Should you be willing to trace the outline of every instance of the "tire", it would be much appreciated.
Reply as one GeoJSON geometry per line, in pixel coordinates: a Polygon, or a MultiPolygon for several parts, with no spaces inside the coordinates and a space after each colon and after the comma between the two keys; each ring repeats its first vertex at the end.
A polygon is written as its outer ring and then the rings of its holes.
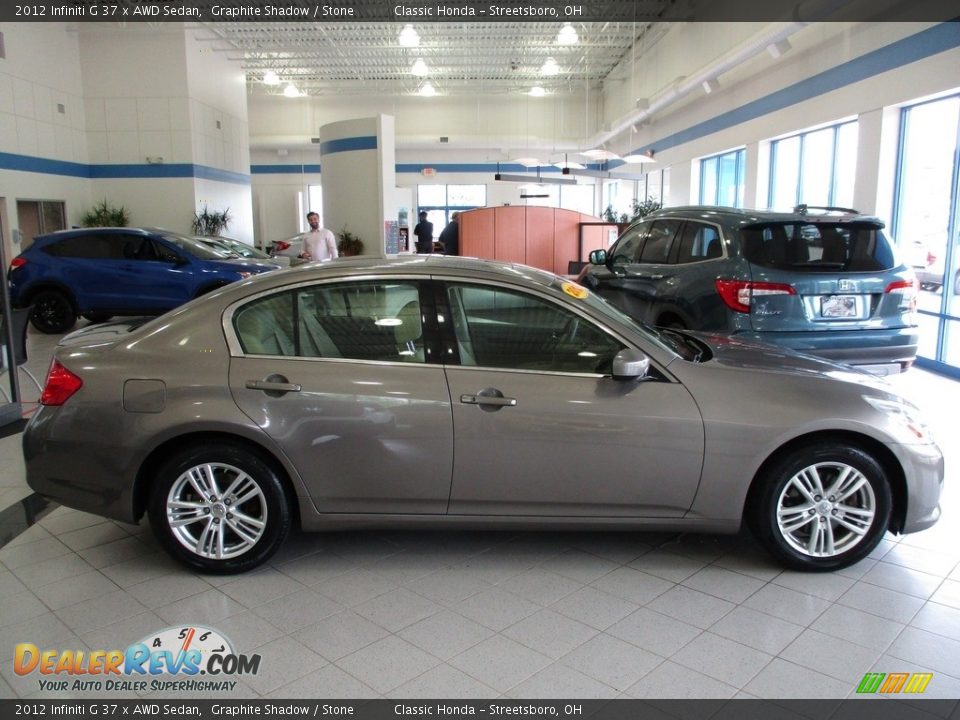
{"type": "Polygon", "coordinates": [[[830,571],[844,568],[865,558],[880,542],[889,524],[892,506],[892,495],[886,471],[874,457],[858,447],[841,443],[826,443],[798,448],[775,462],[758,482],[762,483],[748,512],[751,528],[769,552],[790,569],[808,571],[830,571]]]}
{"type": "Polygon", "coordinates": [[[258,455],[237,445],[221,442],[183,448],[161,464],[152,483],[148,512],[153,531],[164,548],[174,557],[192,568],[208,573],[221,574],[245,572],[263,563],[278,550],[290,530],[291,518],[289,503],[281,481],[276,471],[258,455]],[[210,494],[204,499],[199,490],[210,494]]]}
{"type": "Polygon", "coordinates": [[[31,322],[38,331],[47,334],[61,334],[71,329],[76,323],[77,315],[71,300],[62,292],[55,290],[43,290],[36,294],[31,301],[33,308],[30,317],[31,322]]]}
{"type": "Polygon", "coordinates": [[[107,314],[103,313],[86,313],[81,316],[92,324],[105,322],[111,319],[112,315],[107,314]]]}

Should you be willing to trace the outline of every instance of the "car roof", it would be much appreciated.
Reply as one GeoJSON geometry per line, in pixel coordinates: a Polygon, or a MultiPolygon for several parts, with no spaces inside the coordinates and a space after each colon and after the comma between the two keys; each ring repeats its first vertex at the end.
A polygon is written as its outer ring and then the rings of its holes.
{"type": "Polygon", "coordinates": [[[883,221],[874,216],[860,214],[855,211],[836,208],[830,209],[800,206],[797,211],[791,212],[737,208],[721,206],[695,205],[663,208],[637,221],[667,217],[681,216],[687,218],[698,218],[744,225],[767,222],[819,223],[860,222],[883,225],[883,221]]]}

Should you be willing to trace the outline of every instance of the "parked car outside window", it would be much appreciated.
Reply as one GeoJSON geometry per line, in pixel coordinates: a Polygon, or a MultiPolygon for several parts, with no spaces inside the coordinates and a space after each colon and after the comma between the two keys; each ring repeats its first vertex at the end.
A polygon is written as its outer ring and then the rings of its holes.
{"type": "Polygon", "coordinates": [[[8,276],[12,303],[17,307],[32,307],[31,323],[43,333],[61,333],[73,327],[79,315],[93,321],[101,321],[115,315],[153,315],[160,314],[214,289],[244,278],[278,268],[278,264],[268,261],[238,257],[229,251],[210,247],[195,238],[156,228],[90,228],[61,231],[36,237],[30,247],[12,260],[8,276]]]}
{"type": "Polygon", "coordinates": [[[852,212],[819,214],[812,212],[779,213],[716,207],[697,206],[666,209],[653,213],[626,230],[609,251],[594,251],[578,280],[638,320],[652,325],[728,334],[741,339],[763,341],[855,365],[879,374],[898,373],[913,364],[919,339],[916,312],[917,288],[912,269],[900,261],[883,231],[882,221],[852,212]]]}
{"type": "Polygon", "coordinates": [[[32,489],[65,505],[132,523],[145,514],[165,550],[197,571],[231,573],[255,568],[278,550],[295,519],[306,531],[358,527],[609,528],[735,533],[746,524],[781,563],[802,570],[835,570],[866,558],[887,532],[917,532],[937,522],[943,458],[915,408],[879,379],[835,363],[729,337],[644,327],[582,286],[534,268],[458,257],[408,257],[315,263],[234,283],[152,321],[84,328],[63,338],[52,362],[40,408],[29,421],[23,443],[27,480],[32,489]]]}

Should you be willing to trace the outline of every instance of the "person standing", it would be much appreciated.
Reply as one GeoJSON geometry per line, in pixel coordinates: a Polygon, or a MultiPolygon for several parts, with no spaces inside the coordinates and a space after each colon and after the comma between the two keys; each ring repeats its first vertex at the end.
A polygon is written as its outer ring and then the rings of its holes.
{"type": "Polygon", "coordinates": [[[433,252],[433,224],[427,220],[428,215],[426,211],[420,211],[418,215],[419,221],[414,229],[414,234],[417,238],[416,244],[418,253],[425,254],[429,254],[433,252]]]}
{"type": "Polygon", "coordinates": [[[444,254],[449,255],[459,255],[459,239],[458,222],[459,212],[453,212],[450,223],[444,228],[439,237],[439,242],[444,246],[444,254]]]}
{"type": "Polygon", "coordinates": [[[319,214],[311,211],[306,216],[310,229],[303,237],[303,247],[299,257],[308,261],[315,260],[322,261],[338,258],[337,244],[334,234],[328,229],[319,227],[319,214]]]}

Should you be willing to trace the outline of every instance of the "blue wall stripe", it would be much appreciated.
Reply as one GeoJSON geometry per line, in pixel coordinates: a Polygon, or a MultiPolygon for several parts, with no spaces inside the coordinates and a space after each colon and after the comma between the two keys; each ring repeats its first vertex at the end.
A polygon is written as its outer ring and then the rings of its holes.
{"type": "Polygon", "coordinates": [[[321,173],[321,164],[265,164],[263,165],[251,165],[251,175],[262,174],[290,174],[321,173]]]}
{"type": "Polygon", "coordinates": [[[320,144],[320,152],[321,156],[336,153],[361,150],[374,150],[378,148],[377,136],[361,136],[359,137],[343,138],[324,142],[320,144]]]}
{"type": "Polygon", "coordinates": [[[89,170],[89,165],[84,164],[8,153],[0,153],[0,169],[20,171],[63,176],[86,178],[90,177],[89,170]]]}
{"type": "Polygon", "coordinates": [[[960,22],[947,22],[935,26],[871,52],[703,122],[676,133],[657,140],[631,152],[639,152],[652,148],[658,151],[678,146],[763,116],[880,74],[960,46],[960,22]]]}
{"type": "Polygon", "coordinates": [[[251,179],[249,175],[207,166],[187,163],[155,164],[86,164],[0,152],[0,169],[91,179],[115,179],[119,178],[140,179],[173,178],[196,178],[228,183],[250,185],[251,179]]]}

